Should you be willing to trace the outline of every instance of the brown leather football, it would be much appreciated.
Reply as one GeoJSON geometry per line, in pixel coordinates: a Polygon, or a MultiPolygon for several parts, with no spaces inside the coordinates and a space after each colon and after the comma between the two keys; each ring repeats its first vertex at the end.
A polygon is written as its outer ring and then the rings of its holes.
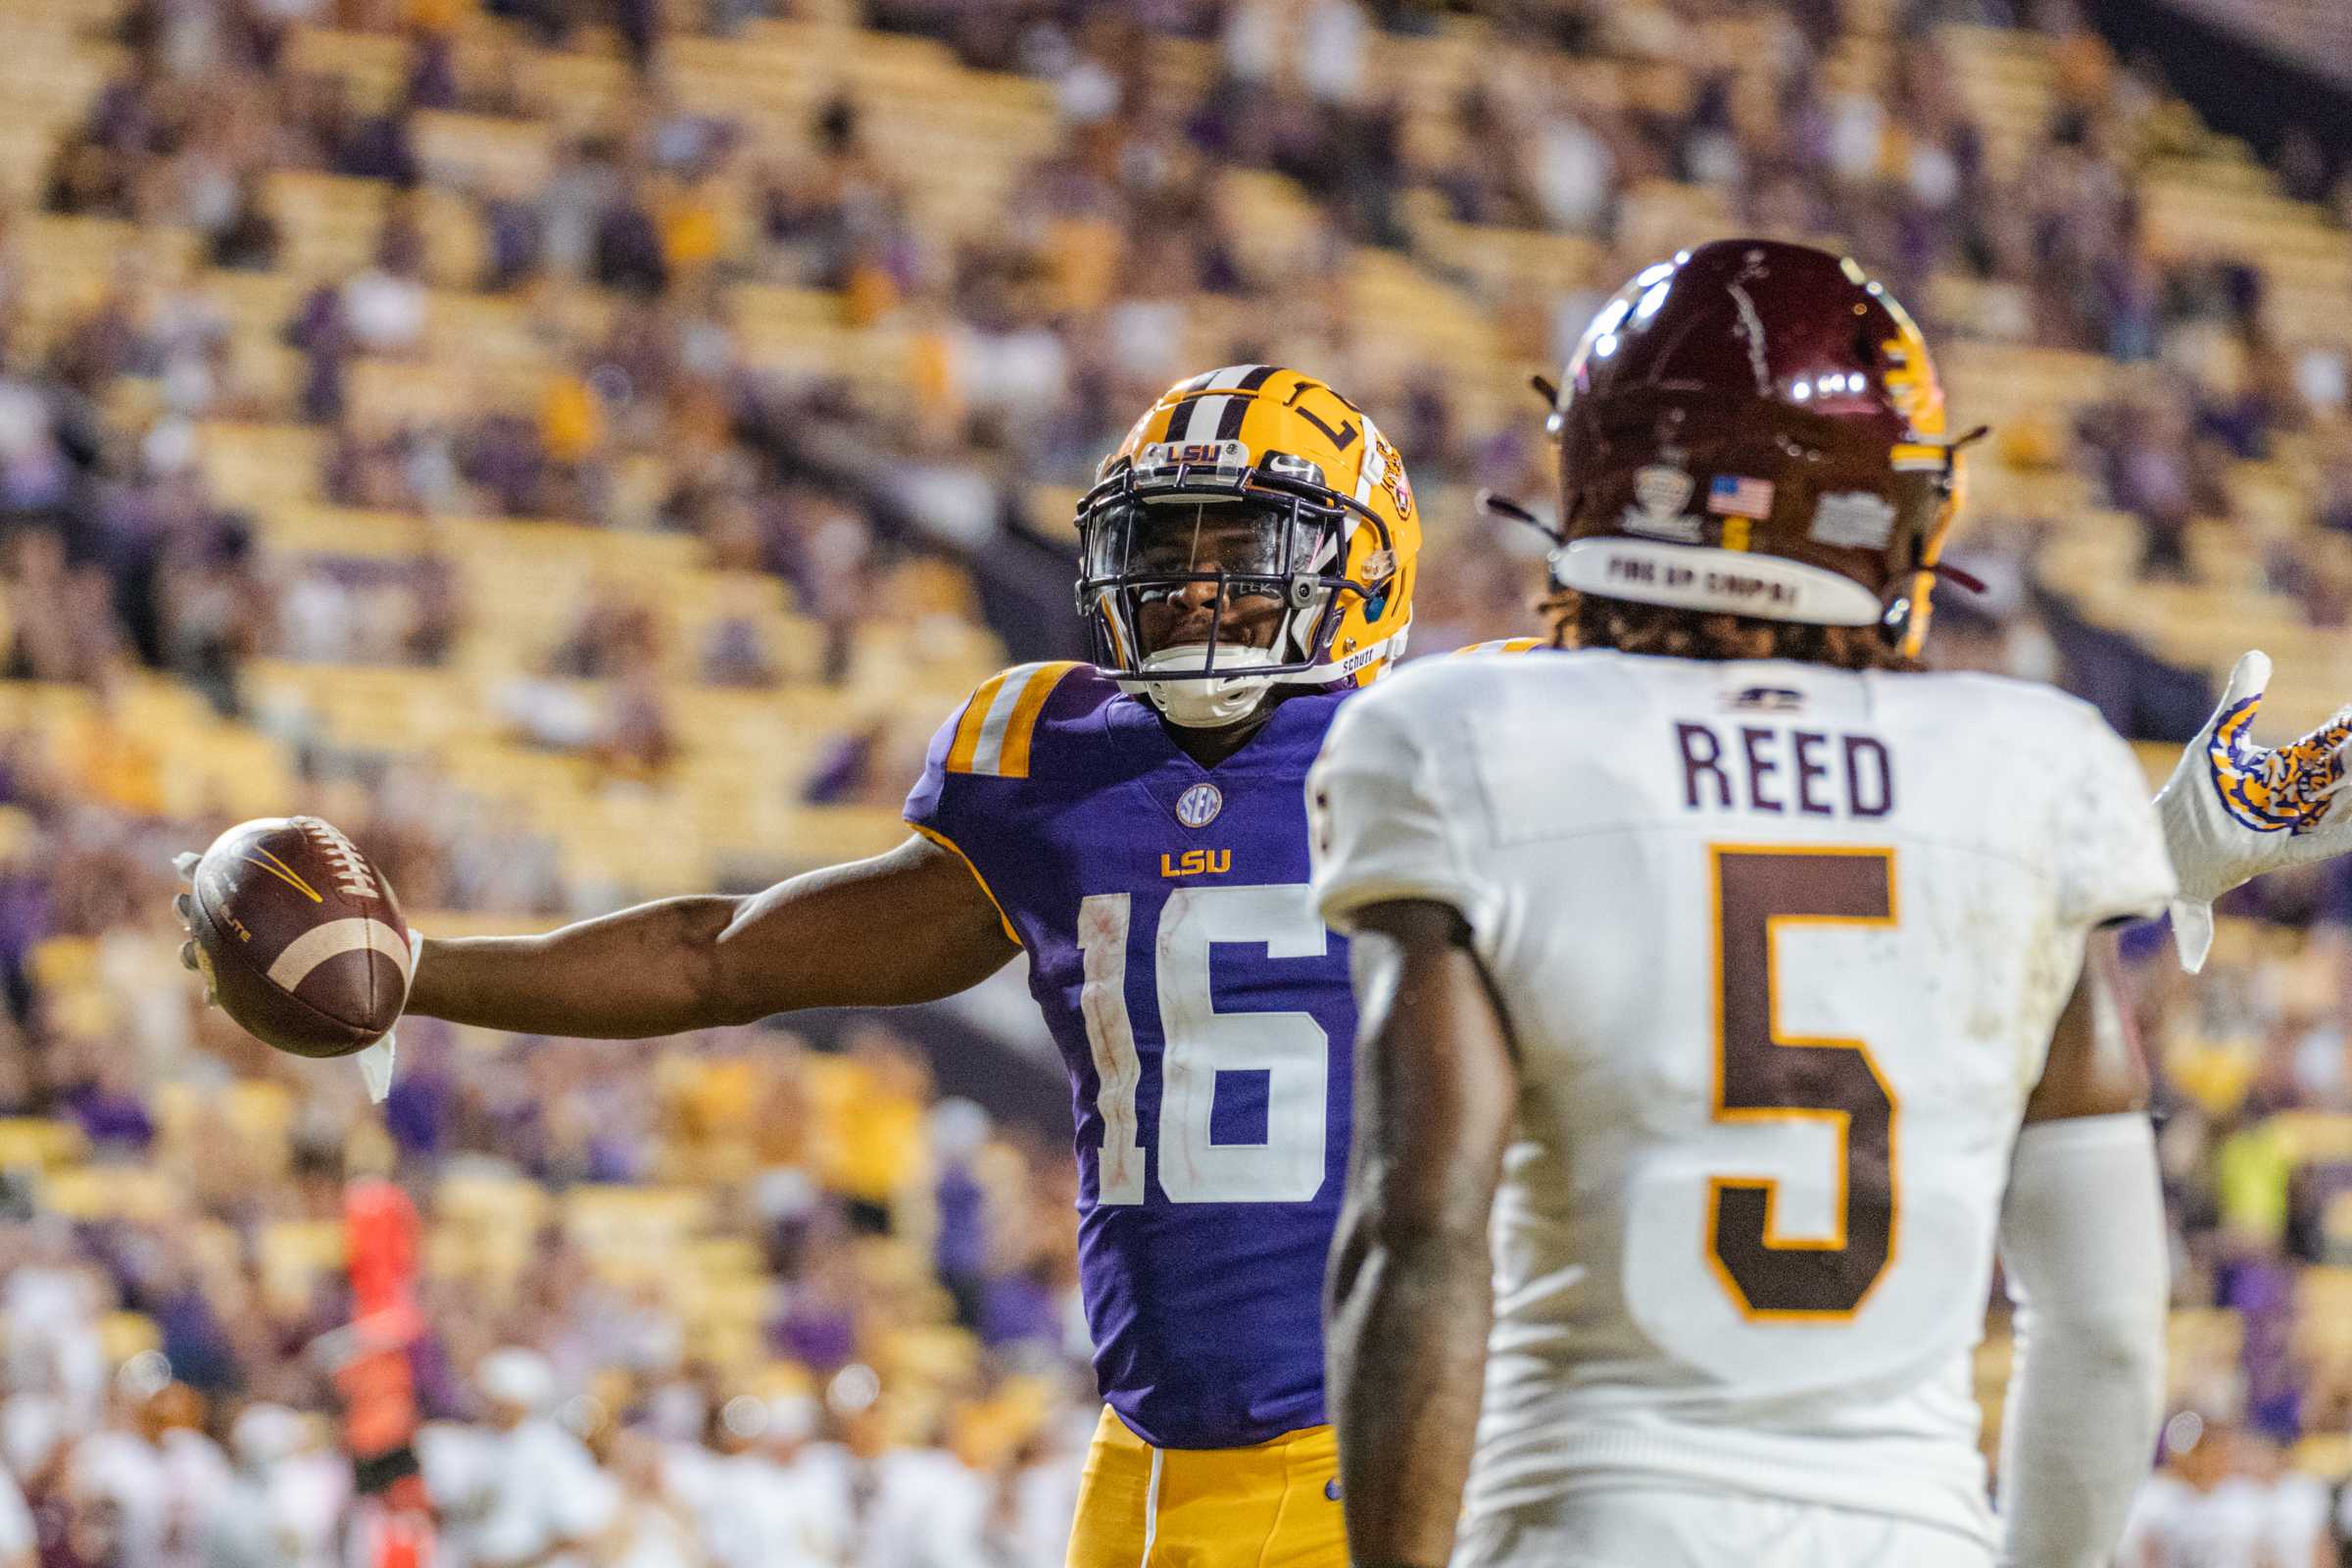
{"type": "Polygon", "coordinates": [[[220,1006],[243,1028],[280,1051],[311,1057],[338,1057],[366,1048],[392,1028],[405,1004],[412,957],[408,929],[391,887],[341,832],[318,817],[256,819],[229,829],[214,842],[193,868],[187,907],[199,962],[220,1006]]]}

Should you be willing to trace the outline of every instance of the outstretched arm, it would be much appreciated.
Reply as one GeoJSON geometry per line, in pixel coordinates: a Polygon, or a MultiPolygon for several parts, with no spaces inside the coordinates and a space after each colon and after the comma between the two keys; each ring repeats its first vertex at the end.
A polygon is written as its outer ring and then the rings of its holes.
{"type": "Polygon", "coordinates": [[[793,877],[753,897],[698,896],[650,903],[538,936],[425,940],[406,1011],[516,1032],[630,1040],[735,1023],[806,1007],[903,1004],[937,1000],[967,988],[997,971],[1019,952],[974,871],[955,853],[918,836],[883,855],[793,877]]]}
{"type": "Polygon", "coordinates": [[[1488,1225],[1516,1095],[1516,1070],[1502,1014],[1460,914],[1438,902],[1404,901],[1367,906],[1353,915],[1352,951],[1361,1016],[1356,1054],[1353,1148],[1328,1285],[1328,1359],[1351,1558],[1361,1568],[1440,1568],[1450,1555],[1478,1415],[1492,1304],[1488,1225]]]}
{"type": "Polygon", "coordinates": [[[2162,1199],[2152,1135],[2145,1111],[2146,1078],[2113,994],[2113,939],[2095,933],[2076,991],[2062,1016],[2015,1150],[2000,1229],[2001,1253],[2016,1313],[2017,1352],[2003,1434],[1999,1483],[2006,1537],[2003,1564],[2094,1568],[2109,1562],[2134,1493],[2149,1469],[2161,1414],[2168,1280],[2162,1199]]]}

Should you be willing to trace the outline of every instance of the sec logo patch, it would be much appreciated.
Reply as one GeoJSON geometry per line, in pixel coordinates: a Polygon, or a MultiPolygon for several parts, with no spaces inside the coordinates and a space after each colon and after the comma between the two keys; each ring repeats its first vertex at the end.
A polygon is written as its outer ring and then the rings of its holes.
{"type": "Polygon", "coordinates": [[[1175,815],[1180,823],[1191,830],[1206,826],[1216,818],[1222,808],[1222,794],[1215,785],[1205,782],[1189,787],[1180,797],[1175,807],[1175,815]]]}

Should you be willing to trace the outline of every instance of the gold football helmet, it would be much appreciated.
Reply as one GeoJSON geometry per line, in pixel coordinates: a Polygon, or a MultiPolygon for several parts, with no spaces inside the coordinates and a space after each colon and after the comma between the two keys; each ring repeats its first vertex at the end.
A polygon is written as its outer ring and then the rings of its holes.
{"type": "Polygon", "coordinates": [[[1312,375],[1272,366],[1235,366],[1194,376],[1164,392],[1103,465],[1077,512],[1082,561],[1076,601],[1094,635],[1096,662],[1130,692],[1148,696],[1174,723],[1214,728],[1247,717],[1276,685],[1331,686],[1369,683],[1401,655],[1408,629],[1421,530],[1412,490],[1397,451],[1361,409],[1312,375]],[[1147,608],[1186,595],[1199,596],[1214,590],[1206,636],[1147,649],[1141,626],[1147,608]],[[1275,612],[1270,638],[1235,635],[1244,606],[1275,612]]]}

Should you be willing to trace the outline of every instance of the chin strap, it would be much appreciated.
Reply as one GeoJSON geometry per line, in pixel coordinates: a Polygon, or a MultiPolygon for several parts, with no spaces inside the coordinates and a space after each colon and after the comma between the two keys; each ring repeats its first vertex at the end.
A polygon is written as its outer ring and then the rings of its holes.
{"type": "Polygon", "coordinates": [[[1206,677],[1196,672],[1191,677],[1120,673],[1111,677],[1124,693],[1148,700],[1172,722],[1188,727],[1214,728],[1240,721],[1273,686],[1333,686],[1351,679],[1376,662],[1401,660],[1412,627],[1409,620],[1384,638],[1338,661],[1327,662],[1307,669],[1261,675],[1243,668],[1206,677]],[[1252,688],[1252,704],[1230,715],[1192,722],[1172,711],[1162,693],[1165,689],[1227,682],[1248,682],[1252,688]]]}
{"type": "Polygon", "coordinates": [[[1972,594],[1981,595],[1986,593],[1986,585],[1982,579],[1967,571],[1939,560],[1926,568],[1931,574],[1940,581],[1949,581],[1972,594]]]}
{"type": "Polygon", "coordinates": [[[1273,682],[1268,678],[1238,675],[1210,681],[1185,682],[1147,680],[1140,683],[1148,701],[1171,722],[1186,728],[1216,729],[1242,721],[1258,707],[1273,682]],[[1193,688],[1189,693],[1179,690],[1186,687],[1193,688]]]}

